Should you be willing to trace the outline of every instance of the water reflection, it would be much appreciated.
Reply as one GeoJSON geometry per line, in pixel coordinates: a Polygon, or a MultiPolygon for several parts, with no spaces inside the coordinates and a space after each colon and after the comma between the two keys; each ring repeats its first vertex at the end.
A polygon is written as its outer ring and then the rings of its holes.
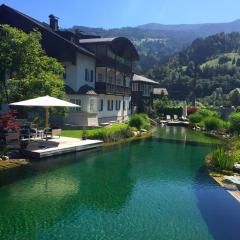
{"type": "MultiPolygon", "coordinates": [[[[61,219],[68,218],[80,208],[86,209],[108,211],[116,211],[126,204],[131,193],[134,183],[129,177],[129,172],[131,168],[131,163],[127,160],[127,153],[118,155],[118,161],[111,161],[112,156],[110,152],[105,152],[99,157],[95,154],[88,154],[88,159],[76,163],[76,159],[78,159],[80,155],[71,155],[72,163],[68,166],[55,168],[57,163],[62,164],[70,157],[66,155],[64,158],[53,159],[54,163],[49,159],[45,162],[34,163],[31,167],[31,173],[36,173],[31,176],[12,185],[5,186],[1,188],[0,211],[0,233],[1,239],[13,239],[13,236],[19,236],[15,239],[35,239],[39,230],[51,227],[61,219]],[[51,172],[42,173],[50,169],[51,172]],[[40,172],[40,176],[35,174],[40,172]]],[[[81,160],[85,156],[81,155],[81,160]]]]}

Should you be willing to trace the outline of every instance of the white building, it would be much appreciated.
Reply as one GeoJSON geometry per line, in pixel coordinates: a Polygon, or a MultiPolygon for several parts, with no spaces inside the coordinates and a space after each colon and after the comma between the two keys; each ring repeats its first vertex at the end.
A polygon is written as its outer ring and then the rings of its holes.
{"type": "Polygon", "coordinates": [[[65,71],[63,78],[66,86],[67,99],[81,106],[81,108],[71,109],[68,116],[64,119],[64,123],[75,125],[88,126],[96,126],[102,123],[113,121],[123,121],[127,119],[131,113],[131,83],[133,75],[132,70],[132,62],[138,60],[138,54],[132,43],[126,38],[121,37],[113,38],[101,38],[97,36],[86,35],[77,31],[61,30],[58,26],[58,20],[54,15],[49,15],[50,21],[49,25],[38,21],[22,13],[3,4],[0,7],[0,24],[8,24],[27,32],[37,29],[42,35],[41,43],[47,54],[57,59],[63,64],[65,71]]]}

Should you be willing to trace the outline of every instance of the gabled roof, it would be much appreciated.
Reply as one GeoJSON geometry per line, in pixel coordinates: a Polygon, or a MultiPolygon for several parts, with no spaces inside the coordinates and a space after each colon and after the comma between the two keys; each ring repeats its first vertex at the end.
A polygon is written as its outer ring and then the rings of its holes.
{"type": "Polygon", "coordinates": [[[112,38],[99,38],[81,39],[79,40],[80,44],[84,45],[93,44],[106,44],[110,45],[113,50],[114,51],[122,57],[133,60],[139,60],[139,56],[137,51],[135,47],[131,41],[127,38],[123,37],[116,37],[112,38]]]}
{"type": "Polygon", "coordinates": [[[80,88],[78,91],[79,94],[93,95],[97,95],[97,94],[94,89],[95,88],[93,88],[90,86],[86,84],[87,85],[84,85],[81,87],[80,88]]]}
{"type": "Polygon", "coordinates": [[[159,85],[159,83],[153,80],[146,78],[146,77],[135,74],[134,73],[133,80],[134,81],[143,82],[152,84],[157,85],[159,85]]]}
{"type": "MultiPolygon", "coordinates": [[[[14,12],[14,13],[19,15],[19,16],[23,17],[35,25],[40,30],[44,30],[48,32],[50,34],[56,36],[59,40],[63,41],[68,45],[73,48],[77,51],[88,56],[94,57],[95,55],[91,52],[83,47],[72,42],[63,37],[52,30],[50,26],[46,23],[41,22],[27,15],[12,8],[4,4],[3,4],[1,5],[0,6],[0,13],[1,15],[3,11],[14,12]]],[[[32,30],[34,30],[33,28],[32,30]]]]}

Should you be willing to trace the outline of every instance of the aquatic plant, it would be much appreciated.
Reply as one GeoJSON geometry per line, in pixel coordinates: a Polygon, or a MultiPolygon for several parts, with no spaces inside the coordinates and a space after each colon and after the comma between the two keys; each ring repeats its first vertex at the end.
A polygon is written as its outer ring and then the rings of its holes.
{"type": "Polygon", "coordinates": [[[211,157],[211,162],[214,167],[227,170],[232,170],[234,166],[235,160],[232,154],[233,153],[228,152],[222,147],[218,147],[212,152],[211,157]]]}

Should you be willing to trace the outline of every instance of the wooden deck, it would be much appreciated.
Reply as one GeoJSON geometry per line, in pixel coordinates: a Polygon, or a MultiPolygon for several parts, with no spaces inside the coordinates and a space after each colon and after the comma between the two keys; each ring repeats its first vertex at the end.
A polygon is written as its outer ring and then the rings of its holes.
{"type": "Polygon", "coordinates": [[[97,140],[82,140],[75,138],[64,137],[60,137],[60,138],[49,139],[48,141],[40,139],[34,139],[30,140],[27,149],[23,151],[24,155],[31,158],[43,158],[48,157],[65,154],[66,153],[70,153],[88,150],[102,147],[103,143],[103,141],[97,140]]]}

